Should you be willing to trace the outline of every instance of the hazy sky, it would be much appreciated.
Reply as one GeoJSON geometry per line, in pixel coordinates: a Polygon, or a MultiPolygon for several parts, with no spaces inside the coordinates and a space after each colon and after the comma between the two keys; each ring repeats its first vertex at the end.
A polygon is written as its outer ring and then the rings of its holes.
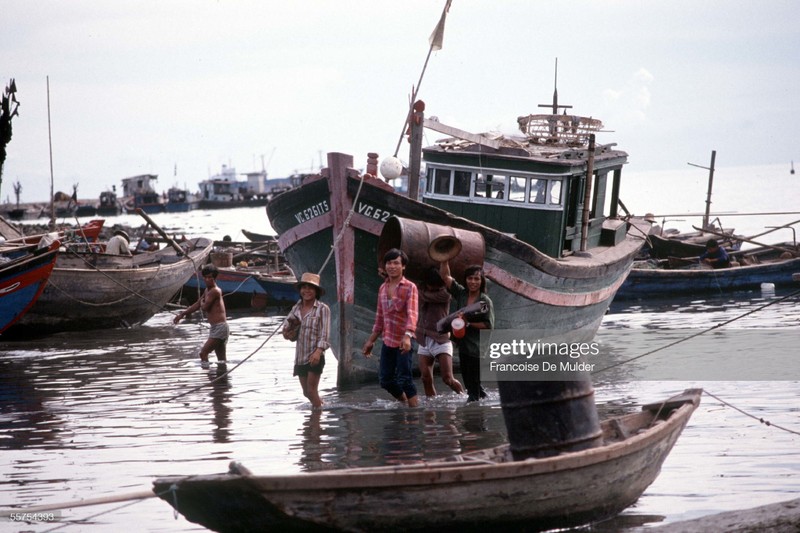
{"type": "MultiPolygon", "coordinates": [[[[327,151],[354,154],[356,167],[364,168],[367,151],[391,156],[401,133],[412,86],[416,83],[444,0],[349,1],[115,0],[28,1],[0,0],[0,84],[15,77],[21,106],[3,175],[2,201],[13,197],[12,182],[22,182],[22,201],[43,201],[49,196],[49,173],[46,76],[50,82],[53,163],[56,189],[69,191],[78,182],[80,198],[94,197],[126,177],[144,173],[158,174],[158,191],[176,184],[195,190],[199,182],[228,164],[241,173],[266,167],[271,178],[316,169],[327,151]]],[[[552,99],[554,60],[559,57],[559,102],[573,105],[572,112],[602,119],[608,131],[598,137],[600,143],[615,142],[630,154],[629,172],[687,168],[686,162],[706,164],[715,148],[718,167],[786,162],[800,157],[800,5],[795,1],[682,0],[667,2],[636,0],[512,1],[454,0],[446,24],[443,49],[433,54],[419,95],[427,103],[427,115],[469,131],[514,131],[517,116],[542,111],[536,106],[552,99]]],[[[428,131],[429,143],[442,135],[428,131]]],[[[408,159],[406,143],[399,156],[408,159]]]]}

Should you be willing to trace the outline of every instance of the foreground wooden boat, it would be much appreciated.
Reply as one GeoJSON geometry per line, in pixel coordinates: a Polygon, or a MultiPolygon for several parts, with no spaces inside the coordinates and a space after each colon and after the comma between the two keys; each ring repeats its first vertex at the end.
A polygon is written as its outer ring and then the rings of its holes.
{"type": "Polygon", "coordinates": [[[391,466],[332,470],[292,475],[255,475],[232,463],[232,473],[215,475],[168,477],[155,480],[153,491],[191,521],[218,532],[283,531],[359,531],[474,530],[494,526],[523,526],[527,531],[576,526],[612,517],[634,503],[657,476],[664,461],[701,400],[701,389],[690,389],[668,400],[646,406],[639,412],[602,421],[603,446],[541,459],[511,460],[508,445],[456,456],[446,461],[391,466]]]}
{"type": "Polygon", "coordinates": [[[698,264],[683,266],[679,268],[670,268],[670,261],[646,261],[636,264],[617,293],[616,300],[646,299],[657,297],[669,297],[680,294],[692,295],[706,293],[716,293],[743,290],[757,290],[764,283],[777,287],[793,286],[792,274],[800,270],[800,248],[793,243],[784,243],[771,247],[760,247],[738,252],[731,255],[734,267],[720,269],[703,268],[698,264]]]}
{"type": "Polygon", "coordinates": [[[56,240],[47,245],[40,247],[34,245],[0,246],[0,335],[25,315],[35,303],[44,289],[52,271],[57,257],[60,242],[56,240]]]}
{"type": "MultiPolygon", "coordinates": [[[[418,109],[413,116],[409,198],[376,177],[377,169],[360,176],[353,168],[352,156],[328,153],[328,168],[319,176],[304,179],[302,185],[278,195],[266,206],[270,224],[279,233],[279,243],[294,272],[320,272],[326,300],[332,311],[331,345],[339,364],[339,384],[375,379],[378,358],[364,359],[360,349],[371,331],[378,289],[383,280],[378,274],[379,237],[392,216],[398,229],[394,239],[427,256],[429,242],[412,242],[402,228],[415,224],[427,227],[431,238],[455,230],[479,250],[473,257],[459,256],[453,262],[482,262],[489,282],[488,292],[495,304],[497,329],[535,329],[548,337],[580,342],[592,339],[618,287],[625,279],[650,225],[642,220],[621,218],[617,212],[622,170],[628,155],[610,145],[594,145],[594,133],[603,126],[598,119],[560,115],[556,100],[550,114],[519,117],[522,136],[502,138],[471,134],[430,121],[418,109]],[[447,132],[453,136],[421,151],[427,167],[426,185],[421,202],[416,200],[416,184],[423,127],[447,132]]],[[[423,266],[416,258],[411,261],[415,267],[423,266]]],[[[409,268],[407,277],[418,280],[409,268]]]]}
{"type": "Polygon", "coordinates": [[[197,238],[182,242],[180,255],[171,247],[131,256],[121,256],[89,251],[84,244],[83,251],[70,247],[60,254],[46,287],[34,306],[8,333],[15,336],[38,335],[67,330],[83,330],[126,327],[145,322],[161,309],[206,260],[213,246],[212,241],[206,238],[197,238]]]}

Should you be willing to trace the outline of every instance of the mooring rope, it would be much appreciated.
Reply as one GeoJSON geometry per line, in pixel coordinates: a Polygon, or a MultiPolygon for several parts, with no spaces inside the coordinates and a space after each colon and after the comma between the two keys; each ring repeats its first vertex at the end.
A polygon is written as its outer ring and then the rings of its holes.
{"type": "Polygon", "coordinates": [[[705,329],[644,353],[591,372],[594,375],[648,356],[658,352],[715,330],[760,311],[768,307],[796,297],[800,294],[800,289],[782,297],[771,301],[756,308],[708,328],[705,329]]]}
{"type": "Polygon", "coordinates": [[[735,410],[744,415],[759,421],[760,423],[769,427],[773,427],[786,432],[797,435],[800,435],[800,431],[796,431],[771,422],[761,417],[756,416],[745,411],[722,399],[718,396],[704,389],[703,392],[720,402],[724,405],[730,407],[735,410]]]}

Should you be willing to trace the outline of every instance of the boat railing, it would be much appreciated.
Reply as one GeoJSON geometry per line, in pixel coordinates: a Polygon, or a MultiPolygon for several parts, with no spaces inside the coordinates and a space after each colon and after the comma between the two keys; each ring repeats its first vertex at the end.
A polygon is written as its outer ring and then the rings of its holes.
{"type": "Polygon", "coordinates": [[[574,115],[531,114],[526,116],[518,117],[519,129],[526,135],[531,143],[538,144],[572,146],[584,146],[588,144],[590,134],[600,131],[603,127],[602,120],[574,115]]]}

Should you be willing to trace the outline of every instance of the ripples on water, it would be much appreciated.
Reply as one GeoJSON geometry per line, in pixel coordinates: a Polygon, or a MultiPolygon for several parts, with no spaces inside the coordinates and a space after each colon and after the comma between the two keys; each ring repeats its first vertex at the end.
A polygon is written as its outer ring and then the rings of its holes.
{"type": "MultiPolygon", "coordinates": [[[[149,488],[154,477],[226,472],[229,460],[238,460],[258,474],[276,474],[435,459],[499,444],[507,439],[495,387],[481,405],[468,405],[437,380],[437,388],[447,393],[410,410],[396,405],[375,385],[337,391],[334,360],[327,364],[320,388],[327,406],[322,412],[311,412],[292,373],[293,346],[278,335],[263,344],[280,323],[280,317],[233,315],[228,368],[255,354],[226,378],[217,382],[218,366],[202,369],[195,355],[208,333],[204,325],[192,320],[173,327],[171,314],[162,312],[143,326],[132,329],[55,335],[42,340],[0,343],[0,441],[3,475],[0,487],[0,507],[34,505],[114,495],[149,488]]],[[[798,497],[800,490],[800,437],[764,426],[706,396],[657,479],[635,506],[605,526],[610,530],[633,529],[637,524],[674,520],[798,497]]],[[[612,373],[595,378],[597,401],[602,412],[620,412],[698,385],[756,416],[800,431],[798,381],[746,382],[627,381],[612,373]]],[[[772,297],[746,292],[732,297],[700,299],[689,304],[669,301],[616,309],[607,316],[598,338],[625,346],[627,330],[653,330],[651,347],[667,341],[669,330],[705,328],[749,311],[772,297]]],[[[103,531],[113,527],[144,531],[180,531],[203,530],[181,518],[175,520],[169,505],[152,498],[64,529],[103,531]]],[[[800,320],[796,298],[731,324],[731,328],[797,328],[800,320]]],[[[116,505],[65,510],[62,524],[113,509],[116,505]]],[[[702,356],[688,341],[684,352],[702,356]]],[[[37,524],[26,530],[43,531],[53,526],[37,524]]],[[[636,355],[639,347],[628,348],[622,356],[636,355]]]]}

